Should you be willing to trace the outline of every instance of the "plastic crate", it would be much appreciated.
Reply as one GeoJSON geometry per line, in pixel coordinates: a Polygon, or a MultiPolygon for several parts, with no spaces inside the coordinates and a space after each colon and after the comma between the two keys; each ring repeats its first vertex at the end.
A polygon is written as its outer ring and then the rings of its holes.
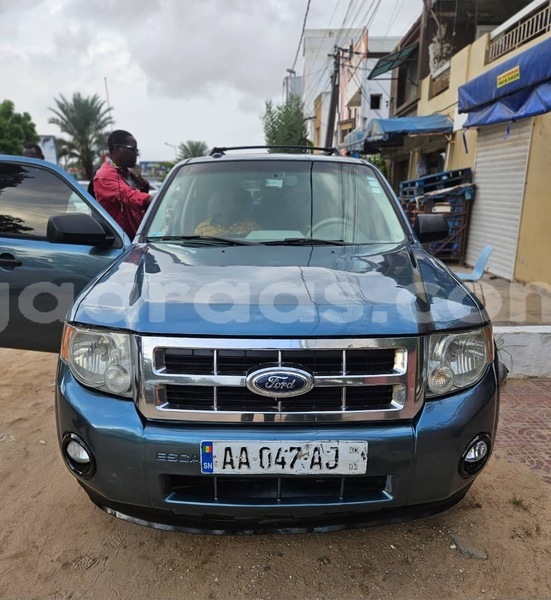
{"type": "Polygon", "coordinates": [[[472,183],[472,172],[471,168],[453,170],[445,171],[439,173],[430,175],[417,179],[404,181],[399,184],[400,196],[402,199],[407,201],[427,193],[448,188],[467,183],[472,183]]]}
{"type": "Polygon", "coordinates": [[[449,234],[446,239],[436,242],[425,244],[425,246],[431,254],[445,261],[464,262],[468,233],[468,229],[472,203],[475,198],[475,184],[462,184],[448,188],[427,193],[421,196],[415,197],[413,201],[401,201],[405,211],[412,225],[413,225],[418,214],[441,213],[445,215],[449,228],[449,234]]]}

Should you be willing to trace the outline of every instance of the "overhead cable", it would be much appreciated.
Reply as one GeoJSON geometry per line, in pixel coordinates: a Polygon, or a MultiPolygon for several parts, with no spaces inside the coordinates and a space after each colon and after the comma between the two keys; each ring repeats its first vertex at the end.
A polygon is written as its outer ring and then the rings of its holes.
{"type": "Polygon", "coordinates": [[[301,45],[304,35],[307,19],[311,2],[311,0],[308,0],[304,17],[301,34],[299,40],[297,49],[294,60],[292,66],[291,71],[294,71],[300,50],[301,45]]]}

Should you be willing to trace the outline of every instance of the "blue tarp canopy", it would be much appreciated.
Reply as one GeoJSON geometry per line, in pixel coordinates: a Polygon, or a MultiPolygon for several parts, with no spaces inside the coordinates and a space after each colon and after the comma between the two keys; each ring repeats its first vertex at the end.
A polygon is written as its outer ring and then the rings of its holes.
{"type": "Polygon", "coordinates": [[[511,121],[544,113],[551,111],[551,38],[550,38],[511,58],[460,87],[458,91],[459,99],[458,112],[468,114],[464,127],[482,126],[511,121]]]}
{"type": "Polygon", "coordinates": [[[384,119],[372,119],[367,126],[365,142],[367,146],[379,145],[384,146],[397,145],[401,145],[404,136],[411,135],[446,134],[453,132],[453,123],[446,115],[424,115],[424,116],[404,117],[384,119]]]}
{"type": "Polygon", "coordinates": [[[347,150],[352,151],[362,152],[366,133],[363,129],[356,129],[351,132],[345,136],[341,147],[347,150]]]}

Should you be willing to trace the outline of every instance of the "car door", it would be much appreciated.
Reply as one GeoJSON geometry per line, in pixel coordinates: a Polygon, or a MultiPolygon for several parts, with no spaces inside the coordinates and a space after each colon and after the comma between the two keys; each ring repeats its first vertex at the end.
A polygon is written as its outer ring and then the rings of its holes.
{"type": "Polygon", "coordinates": [[[94,199],[63,171],[54,165],[41,161],[16,157],[0,157],[0,346],[36,350],[58,352],[64,318],[75,298],[89,281],[104,270],[129,247],[130,241],[120,228],[94,199]],[[46,235],[49,216],[86,212],[100,223],[112,241],[108,247],[104,247],[48,242],[46,235]]]}

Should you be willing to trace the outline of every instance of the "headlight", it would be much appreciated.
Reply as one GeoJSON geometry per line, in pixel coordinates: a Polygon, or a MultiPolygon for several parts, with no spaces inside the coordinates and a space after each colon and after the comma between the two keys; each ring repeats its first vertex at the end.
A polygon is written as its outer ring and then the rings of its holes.
{"type": "Polygon", "coordinates": [[[84,385],[116,395],[128,397],[133,397],[133,385],[131,351],[131,338],[129,334],[99,330],[88,329],[65,325],[61,349],[61,358],[69,367],[75,378],[84,385]]]}
{"type": "Polygon", "coordinates": [[[431,397],[444,395],[470,386],[479,381],[488,366],[494,359],[494,350],[492,330],[491,325],[484,328],[464,333],[433,334],[429,336],[428,353],[426,376],[428,385],[427,396],[431,397]]]}

